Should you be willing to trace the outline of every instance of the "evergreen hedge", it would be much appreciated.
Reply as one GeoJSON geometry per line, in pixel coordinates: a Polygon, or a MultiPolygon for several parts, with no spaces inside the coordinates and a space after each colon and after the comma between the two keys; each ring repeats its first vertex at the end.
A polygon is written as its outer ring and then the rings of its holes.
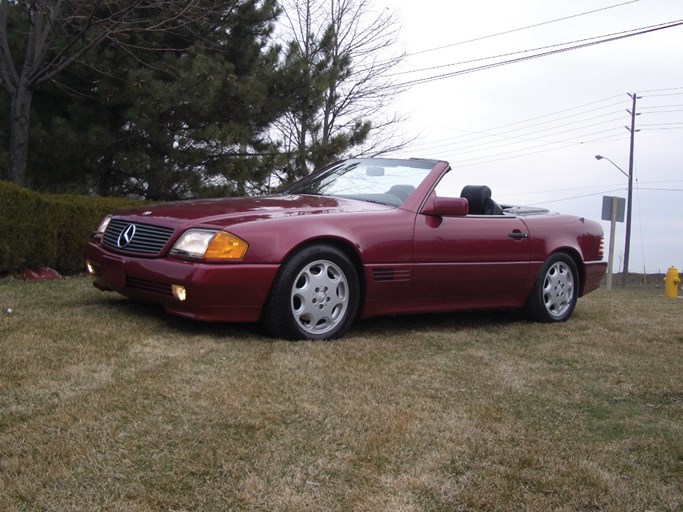
{"type": "Polygon", "coordinates": [[[0,274],[7,274],[29,268],[51,267],[62,273],[80,272],[83,268],[82,248],[103,217],[107,214],[120,209],[141,204],[140,201],[128,199],[57,195],[43,195],[7,182],[0,181],[0,274]]]}

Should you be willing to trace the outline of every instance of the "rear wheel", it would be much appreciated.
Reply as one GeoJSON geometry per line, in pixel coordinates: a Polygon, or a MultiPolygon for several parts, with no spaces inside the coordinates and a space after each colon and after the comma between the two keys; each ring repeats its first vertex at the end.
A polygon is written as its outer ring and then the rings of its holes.
{"type": "Polygon", "coordinates": [[[347,256],[341,251],[334,247],[326,245],[315,245],[303,249],[290,258],[282,267],[275,281],[264,311],[263,320],[266,329],[270,335],[290,339],[307,339],[318,340],[338,338],[348,329],[356,316],[359,300],[359,284],[357,272],[347,256]]]}
{"type": "Polygon", "coordinates": [[[542,322],[559,322],[566,321],[572,314],[578,298],[579,280],[576,265],[571,257],[564,253],[555,253],[548,258],[539,272],[533,289],[527,300],[525,311],[528,317],[534,320],[542,322]]]}

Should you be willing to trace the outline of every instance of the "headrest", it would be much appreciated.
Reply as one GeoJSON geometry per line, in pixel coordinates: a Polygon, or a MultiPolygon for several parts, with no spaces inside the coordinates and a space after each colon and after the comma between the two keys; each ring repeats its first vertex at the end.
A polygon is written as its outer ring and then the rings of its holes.
{"type": "Polygon", "coordinates": [[[463,188],[461,193],[461,197],[466,198],[469,204],[469,214],[481,215],[485,214],[487,202],[491,199],[492,191],[488,186],[468,185],[463,188]]]}

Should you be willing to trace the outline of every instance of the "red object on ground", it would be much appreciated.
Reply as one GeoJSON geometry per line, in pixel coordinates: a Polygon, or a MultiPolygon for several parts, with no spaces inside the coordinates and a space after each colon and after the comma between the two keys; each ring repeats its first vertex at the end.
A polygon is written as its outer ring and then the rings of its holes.
{"type": "Polygon", "coordinates": [[[55,270],[51,268],[47,267],[43,267],[37,270],[31,269],[27,269],[23,271],[22,275],[25,280],[43,280],[58,279],[62,276],[55,270]]]}

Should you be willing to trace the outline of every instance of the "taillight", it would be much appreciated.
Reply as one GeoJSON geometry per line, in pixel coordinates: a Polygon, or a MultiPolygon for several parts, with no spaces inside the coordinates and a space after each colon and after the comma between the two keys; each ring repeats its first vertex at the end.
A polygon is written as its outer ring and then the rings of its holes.
{"type": "Polygon", "coordinates": [[[602,260],[604,256],[604,237],[605,236],[601,237],[599,246],[598,251],[598,258],[602,260]]]}

